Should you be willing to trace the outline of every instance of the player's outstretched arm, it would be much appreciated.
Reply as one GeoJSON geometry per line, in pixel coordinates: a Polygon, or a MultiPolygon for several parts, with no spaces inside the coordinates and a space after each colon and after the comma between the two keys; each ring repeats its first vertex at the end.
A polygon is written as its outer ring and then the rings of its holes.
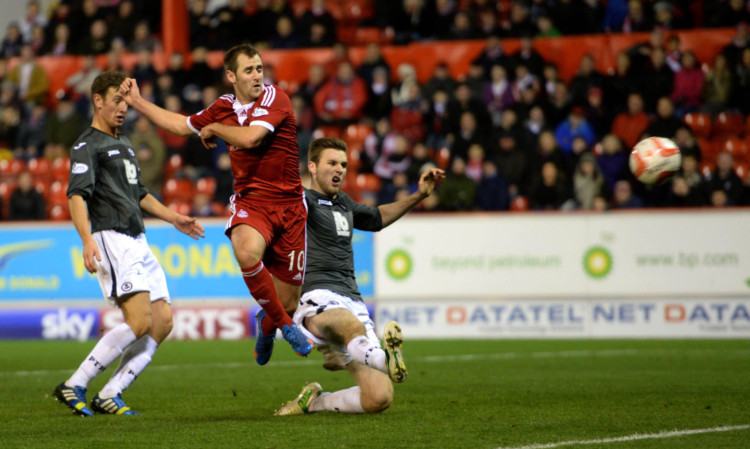
{"type": "Polygon", "coordinates": [[[174,134],[182,136],[192,135],[193,131],[187,126],[187,117],[181,114],[169,111],[154,104],[143,98],[140,94],[139,88],[134,78],[127,78],[120,86],[119,91],[126,103],[145,116],[159,127],[174,134]]]}
{"type": "Polygon", "coordinates": [[[395,202],[379,206],[378,208],[380,212],[384,228],[400,218],[409,211],[415,207],[425,198],[431,195],[435,188],[445,177],[445,172],[440,169],[430,169],[422,174],[420,178],[417,191],[405,199],[395,202]]]}
{"type": "Polygon", "coordinates": [[[254,148],[260,145],[265,137],[271,132],[263,126],[255,125],[246,127],[234,126],[230,126],[218,123],[211,123],[201,129],[200,135],[205,147],[209,149],[216,147],[214,140],[217,138],[221,138],[229,144],[239,149],[249,149],[254,148]]]}
{"type": "Polygon", "coordinates": [[[180,214],[170,209],[165,206],[151,194],[148,194],[141,199],[140,204],[142,209],[152,215],[172,224],[180,231],[197,240],[200,237],[204,237],[204,227],[198,222],[196,218],[180,214]]]}
{"type": "Polygon", "coordinates": [[[85,268],[91,273],[97,272],[96,261],[101,261],[101,257],[98,246],[93,238],[90,230],[88,213],[86,203],[80,195],[74,195],[69,198],[69,209],[71,214],[71,218],[83,244],[83,255],[85,268]]]}

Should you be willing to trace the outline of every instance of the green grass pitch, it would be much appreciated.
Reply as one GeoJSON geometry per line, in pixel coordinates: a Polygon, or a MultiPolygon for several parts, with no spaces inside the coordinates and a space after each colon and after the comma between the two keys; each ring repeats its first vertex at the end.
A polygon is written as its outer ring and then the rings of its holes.
{"type": "MultiPolygon", "coordinates": [[[[484,449],[507,448],[750,448],[750,341],[738,340],[407,340],[404,351],[410,375],[406,382],[395,386],[396,396],[392,407],[379,415],[345,415],[321,413],[305,416],[277,417],[272,413],[281,403],[296,396],[305,382],[316,380],[328,391],[352,386],[348,373],[323,371],[318,352],[305,359],[296,356],[282,341],[268,366],[258,367],[251,358],[254,340],[165,342],[148,370],[124,394],[125,401],[142,416],[97,416],[86,419],[77,417],[50,396],[55,385],[66,379],[93,346],[93,342],[0,341],[0,447],[5,448],[306,448],[463,448],[484,449]]],[[[89,386],[89,400],[105,382],[111,368],[89,386]]]]}

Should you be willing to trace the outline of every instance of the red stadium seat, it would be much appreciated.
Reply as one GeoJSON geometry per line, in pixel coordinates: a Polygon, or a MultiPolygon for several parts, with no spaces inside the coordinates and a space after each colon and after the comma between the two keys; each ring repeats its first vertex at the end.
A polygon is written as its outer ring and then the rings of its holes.
{"type": "Polygon", "coordinates": [[[450,151],[448,147],[443,147],[436,151],[435,159],[438,167],[444,170],[447,169],[450,164],[451,156],[450,151]]]}
{"type": "Polygon", "coordinates": [[[27,167],[29,172],[31,173],[35,180],[50,180],[52,177],[52,164],[47,158],[41,157],[29,160],[27,167]]]}
{"type": "Polygon", "coordinates": [[[45,199],[47,202],[49,199],[49,195],[50,185],[46,180],[42,179],[37,179],[39,180],[35,180],[34,185],[35,188],[45,199]]]}
{"type": "Polygon", "coordinates": [[[7,180],[15,180],[19,174],[26,170],[27,167],[25,161],[18,159],[4,159],[0,161],[0,178],[7,180]]]}
{"type": "Polygon", "coordinates": [[[745,162],[743,162],[735,164],[734,168],[737,175],[740,179],[744,180],[747,176],[750,170],[750,164],[749,164],[745,162]]]}
{"type": "Polygon", "coordinates": [[[336,126],[320,126],[313,131],[313,139],[324,138],[341,138],[341,129],[336,126]]]}
{"type": "Polygon", "coordinates": [[[348,145],[357,144],[363,145],[367,137],[372,133],[373,129],[371,125],[365,124],[352,124],[347,126],[342,136],[342,138],[348,145]]]}
{"type": "Polygon", "coordinates": [[[702,175],[707,178],[710,177],[715,169],[715,163],[712,159],[712,161],[704,160],[705,161],[701,161],[699,165],[699,169],[702,175]]]}
{"type": "Polygon", "coordinates": [[[67,205],[68,201],[67,192],[68,186],[68,182],[58,181],[54,181],[50,186],[47,196],[48,203],[63,204],[67,205]]]}
{"type": "Polygon", "coordinates": [[[719,152],[724,151],[729,152],[734,158],[735,162],[747,162],[749,150],[747,141],[733,136],[729,137],[725,138],[719,147],[719,152]]]}
{"type": "Polygon", "coordinates": [[[192,210],[190,202],[185,200],[174,200],[167,203],[166,206],[170,209],[180,214],[185,215],[190,215],[192,210]]]}
{"type": "Polygon", "coordinates": [[[381,187],[381,179],[377,175],[366,173],[358,174],[356,178],[356,189],[363,191],[378,192],[381,187]]]}
{"type": "Polygon", "coordinates": [[[739,137],[742,133],[744,129],[744,117],[738,113],[721,112],[714,120],[712,126],[712,131],[714,136],[734,136],[739,137]]]}
{"type": "Polygon", "coordinates": [[[184,161],[182,156],[178,154],[174,154],[169,157],[165,165],[164,171],[165,179],[169,180],[173,178],[176,172],[181,169],[184,165],[184,161]]]}
{"type": "Polygon", "coordinates": [[[510,206],[510,210],[515,212],[524,211],[529,211],[529,203],[527,198],[523,195],[519,195],[514,198],[511,202],[510,206]]]}
{"type": "Polygon", "coordinates": [[[67,205],[59,204],[52,204],[49,208],[47,213],[50,220],[55,221],[65,221],[70,220],[70,213],[67,205]]]}
{"type": "Polygon", "coordinates": [[[194,193],[193,185],[189,179],[169,179],[164,183],[163,192],[163,196],[165,203],[176,201],[191,201],[194,193]]]}
{"type": "Polygon", "coordinates": [[[196,183],[196,194],[201,193],[199,194],[204,194],[212,198],[213,198],[216,188],[216,179],[212,177],[205,177],[199,179],[196,183]]]}
{"type": "Polygon", "coordinates": [[[70,163],[70,159],[67,157],[64,157],[56,159],[52,162],[52,179],[56,181],[66,182],[67,183],[69,179],[70,163]]]}
{"type": "Polygon", "coordinates": [[[683,121],[688,125],[695,137],[710,138],[711,136],[712,124],[710,116],[708,114],[695,112],[690,112],[685,115],[683,121]]]}

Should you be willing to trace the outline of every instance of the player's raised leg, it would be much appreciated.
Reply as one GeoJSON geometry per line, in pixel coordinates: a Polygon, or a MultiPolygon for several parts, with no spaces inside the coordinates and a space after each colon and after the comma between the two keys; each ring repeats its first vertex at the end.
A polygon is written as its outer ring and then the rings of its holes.
{"type": "Polygon", "coordinates": [[[406,378],[408,374],[404,361],[402,348],[403,340],[402,332],[400,326],[394,321],[389,321],[384,328],[383,344],[387,358],[387,372],[391,380],[398,383],[403,382],[406,378]]]}

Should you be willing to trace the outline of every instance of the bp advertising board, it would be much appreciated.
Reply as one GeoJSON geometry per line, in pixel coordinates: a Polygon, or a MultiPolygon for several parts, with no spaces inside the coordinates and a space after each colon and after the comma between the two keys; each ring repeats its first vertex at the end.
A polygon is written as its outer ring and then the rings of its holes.
{"type": "Polygon", "coordinates": [[[379,298],[546,298],[647,297],[655,295],[750,296],[750,241],[745,230],[750,219],[750,212],[739,210],[723,212],[667,212],[551,215],[547,214],[452,216],[412,215],[377,234],[375,244],[376,291],[379,298]]]}

